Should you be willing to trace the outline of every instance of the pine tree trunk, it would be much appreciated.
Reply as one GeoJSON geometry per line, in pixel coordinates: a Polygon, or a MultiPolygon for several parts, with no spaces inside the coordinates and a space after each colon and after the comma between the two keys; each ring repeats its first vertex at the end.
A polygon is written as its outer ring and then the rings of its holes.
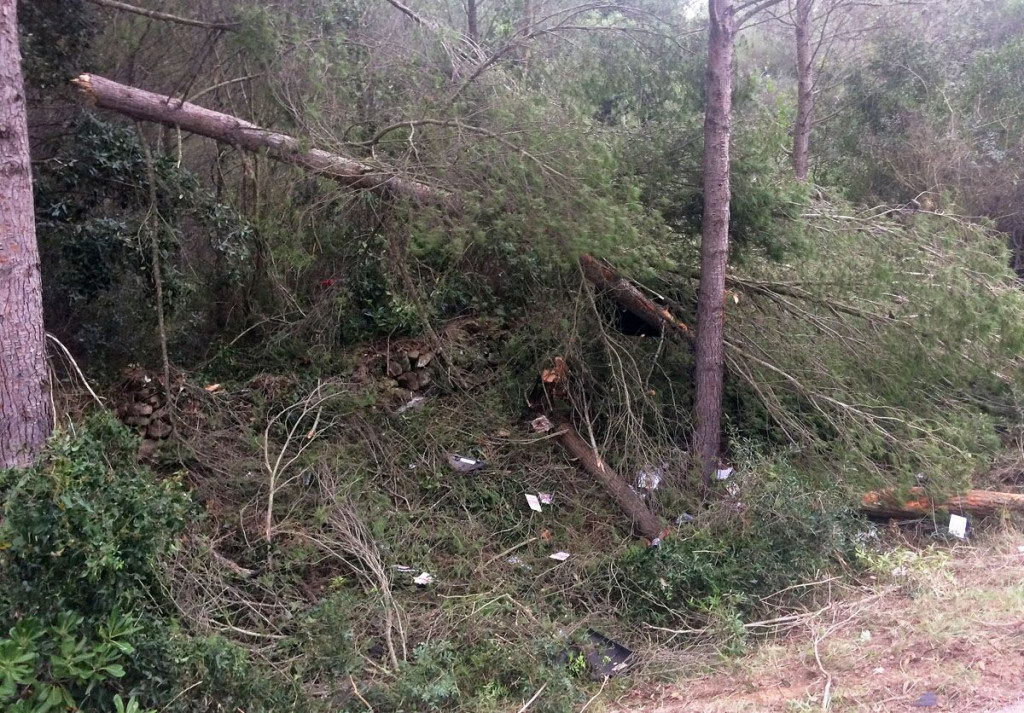
{"type": "Polygon", "coordinates": [[[265,150],[272,158],[298,166],[351,188],[365,189],[429,203],[445,202],[452,199],[445,192],[420,182],[378,170],[362,162],[318,149],[307,149],[299,139],[263,128],[237,117],[210,110],[187,102],[124,85],[96,75],[84,74],[72,81],[97,107],[118,112],[135,120],[155,122],[207,137],[251,151],[265,150]]]}
{"type": "Polygon", "coordinates": [[[0,469],[27,466],[35,459],[53,427],[47,382],[39,257],[36,242],[25,98],[21,73],[15,0],[0,0],[0,469]]]}
{"type": "Polygon", "coordinates": [[[696,353],[696,422],[695,447],[704,488],[709,488],[711,474],[717,466],[720,442],[724,353],[723,332],[725,275],[728,258],[728,242],[730,214],[730,152],[732,75],[735,22],[733,0],[709,0],[709,31],[704,140],[704,205],[700,254],[701,269],[698,299],[696,353]]]}
{"type": "Polygon", "coordinates": [[[809,140],[813,122],[814,104],[814,92],[813,63],[810,38],[811,30],[811,12],[814,0],[796,0],[795,34],[796,38],[798,86],[797,90],[797,111],[793,129],[793,162],[796,178],[802,181],[806,179],[809,171],[809,140]]]}
{"type": "Polygon", "coordinates": [[[477,0],[467,0],[467,33],[470,40],[475,44],[479,44],[478,16],[477,5],[477,0]]]}

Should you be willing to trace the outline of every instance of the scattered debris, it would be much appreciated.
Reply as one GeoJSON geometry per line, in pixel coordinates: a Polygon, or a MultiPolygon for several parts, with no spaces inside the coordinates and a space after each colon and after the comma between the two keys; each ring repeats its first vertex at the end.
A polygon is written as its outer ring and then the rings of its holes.
{"type": "Polygon", "coordinates": [[[587,662],[590,676],[594,680],[600,680],[617,675],[625,671],[629,667],[628,659],[634,654],[631,650],[592,629],[587,629],[588,643],[583,653],[587,662]]]}
{"type": "Polygon", "coordinates": [[[966,539],[968,524],[967,518],[956,514],[951,514],[948,528],[949,534],[960,539],[966,539]]]}
{"type": "Polygon", "coordinates": [[[548,557],[558,561],[563,562],[569,558],[570,554],[564,551],[560,551],[553,554],[548,557]]]}
{"type": "Polygon", "coordinates": [[[734,471],[734,467],[729,467],[725,468],[716,470],[716,480],[726,480],[732,475],[734,471]]]}
{"type": "Polygon", "coordinates": [[[531,426],[534,432],[541,433],[549,432],[554,427],[551,421],[546,416],[542,415],[531,421],[531,426]]]}
{"type": "Polygon", "coordinates": [[[401,565],[395,565],[394,568],[398,571],[404,573],[408,573],[414,571],[413,568],[407,566],[401,565]]]}
{"type": "Polygon", "coordinates": [[[660,547],[660,545],[662,541],[661,537],[657,537],[652,540],[651,539],[650,546],[653,547],[660,547]]]}
{"type": "Polygon", "coordinates": [[[637,488],[652,491],[657,489],[662,481],[667,464],[657,467],[653,467],[648,465],[639,471],[636,481],[637,488]]]}
{"type": "Polygon", "coordinates": [[[686,523],[692,522],[695,520],[694,516],[684,512],[676,518],[675,523],[677,526],[686,523]]]}
{"type": "Polygon", "coordinates": [[[540,492],[542,493],[538,493],[539,502],[546,505],[551,505],[553,502],[553,495],[549,493],[544,493],[540,492]]]}
{"type": "Polygon", "coordinates": [[[448,454],[448,461],[451,467],[456,471],[462,473],[467,473],[476,471],[481,469],[486,465],[486,461],[471,458],[452,453],[448,454]]]}
{"type": "Polygon", "coordinates": [[[933,707],[938,705],[938,696],[933,692],[928,691],[923,694],[911,705],[915,707],[933,707]]]}
{"type": "Polygon", "coordinates": [[[434,582],[434,577],[430,574],[426,572],[423,572],[417,576],[413,579],[414,583],[420,586],[425,586],[430,584],[434,582]]]}
{"type": "Polygon", "coordinates": [[[406,412],[417,408],[423,405],[427,401],[426,397],[420,396],[414,396],[412,399],[394,411],[394,415],[400,415],[406,412]]]}
{"type": "Polygon", "coordinates": [[[222,389],[222,385],[218,383],[216,384],[211,384],[204,387],[204,390],[209,393],[216,393],[222,389]]]}
{"type": "Polygon", "coordinates": [[[537,496],[531,493],[527,493],[525,496],[531,510],[538,512],[542,512],[541,504],[537,496]]]}
{"type": "Polygon", "coordinates": [[[514,555],[508,558],[508,563],[514,566],[522,568],[531,571],[532,567],[524,562],[521,557],[514,555]]]}
{"type": "Polygon", "coordinates": [[[863,630],[859,637],[861,642],[869,642],[872,638],[872,633],[868,630],[863,630]]]}

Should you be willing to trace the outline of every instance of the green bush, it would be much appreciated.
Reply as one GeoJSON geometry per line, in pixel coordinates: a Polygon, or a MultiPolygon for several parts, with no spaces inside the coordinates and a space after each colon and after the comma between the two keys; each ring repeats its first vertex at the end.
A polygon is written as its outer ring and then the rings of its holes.
{"type": "Polygon", "coordinates": [[[785,596],[766,598],[828,570],[843,567],[854,560],[856,536],[863,522],[834,489],[811,489],[806,478],[787,465],[762,463],[744,469],[750,475],[730,480],[738,495],[725,497],[696,521],[663,541],[659,547],[634,547],[625,555],[617,585],[631,618],[662,625],[722,625],[740,632],[743,618],[771,615],[797,603],[800,589],[785,596]]]}
{"type": "Polygon", "coordinates": [[[107,412],[91,417],[81,427],[55,435],[42,458],[31,469],[0,471],[0,498],[3,502],[0,542],[0,626],[10,634],[0,642],[0,700],[20,710],[43,712],[58,707],[111,708],[114,693],[130,691],[166,663],[150,657],[162,651],[158,558],[172,550],[190,509],[189,499],[176,479],[159,479],[136,463],[137,439],[107,412]],[[138,646],[154,653],[136,657],[138,646]]]}

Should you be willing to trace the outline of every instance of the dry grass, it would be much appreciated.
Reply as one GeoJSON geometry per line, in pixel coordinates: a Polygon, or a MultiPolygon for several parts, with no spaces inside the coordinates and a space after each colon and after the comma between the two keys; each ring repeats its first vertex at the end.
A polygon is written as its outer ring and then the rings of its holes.
{"type": "Polygon", "coordinates": [[[1024,652],[1024,556],[1024,534],[997,524],[969,545],[960,545],[951,550],[907,545],[875,563],[876,577],[862,586],[845,589],[826,607],[805,617],[788,635],[767,643],[748,656],[701,668],[693,667],[674,683],[635,690],[604,710],[624,711],[733,713],[761,711],[881,711],[914,710],[913,704],[925,691],[938,694],[936,710],[974,712],[995,710],[1022,697],[1024,690],[1019,673],[1024,652]]]}

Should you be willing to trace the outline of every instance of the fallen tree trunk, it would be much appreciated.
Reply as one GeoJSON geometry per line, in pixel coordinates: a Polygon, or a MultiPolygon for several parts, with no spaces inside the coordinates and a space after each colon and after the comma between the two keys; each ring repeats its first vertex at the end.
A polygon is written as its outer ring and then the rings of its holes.
{"type": "MultiPolygon", "coordinates": [[[[257,126],[241,118],[207,109],[181,100],[121,84],[97,75],[83,74],[72,81],[97,108],[115,111],[137,120],[163,124],[252,151],[266,150],[271,157],[336,181],[349,188],[369,190],[413,199],[424,203],[441,204],[455,212],[457,206],[451,194],[439,188],[372,167],[352,158],[318,149],[305,149],[297,138],[257,126]]],[[[619,304],[650,326],[691,341],[694,336],[685,324],[674,317],[668,310],[649,299],[633,284],[591,255],[583,253],[578,260],[584,276],[597,287],[607,291],[619,304]]]]}
{"type": "Polygon", "coordinates": [[[686,341],[693,341],[693,334],[685,324],[674,317],[669,311],[644,295],[634,284],[617,274],[614,270],[589,254],[581,254],[579,261],[584,277],[597,287],[607,292],[618,303],[632,314],[654,328],[686,341]]]}
{"type": "Polygon", "coordinates": [[[557,441],[568,453],[579,461],[582,468],[589,474],[595,478],[629,518],[640,533],[652,540],[662,536],[664,529],[663,523],[647,506],[620,475],[604,462],[589,443],[585,441],[569,421],[563,420],[554,425],[557,441]]]}
{"type": "Polygon", "coordinates": [[[210,110],[172,97],[160,95],[118,83],[96,75],[84,74],[72,81],[97,107],[115,111],[137,120],[163,124],[252,151],[264,150],[275,159],[298,166],[318,175],[334,180],[347,187],[407,198],[424,203],[444,203],[452,199],[450,194],[438,188],[379,169],[354,159],[318,149],[305,149],[299,139],[263,128],[234,116],[210,110]]]}
{"type": "Polygon", "coordinates": [[[934,501],[928,497],[923,488],[916,487],[910,489],[906,496],[902,498],[896,491],[890,490],[868,492],[862,499],[861,510],[870,515],[898,518],[911,518],[929,515],[937,510],[980,515],[992,514],[1004,510],[1024,512],[1024,494],[1020,494],[981,490],[970,490],[963,494],[944,501],[934,501]]]}

